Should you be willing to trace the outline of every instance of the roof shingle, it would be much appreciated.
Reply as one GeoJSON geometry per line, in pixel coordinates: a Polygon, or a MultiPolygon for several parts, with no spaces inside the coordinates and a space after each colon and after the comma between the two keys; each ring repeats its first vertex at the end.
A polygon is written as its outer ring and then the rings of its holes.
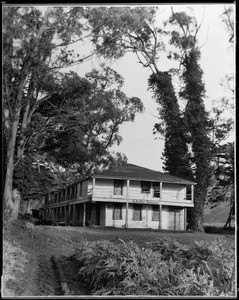
{"type": "Polygon", "coordinates": [[[177,177],[153,170],[132,164],[127,164],[108,170],[101,172],[96,173],[91,177],[96,178],[118,179],[144,180],[155,181],[158,181],[168,183],[190,184],[196,184],[195,182],[177,177]]]}

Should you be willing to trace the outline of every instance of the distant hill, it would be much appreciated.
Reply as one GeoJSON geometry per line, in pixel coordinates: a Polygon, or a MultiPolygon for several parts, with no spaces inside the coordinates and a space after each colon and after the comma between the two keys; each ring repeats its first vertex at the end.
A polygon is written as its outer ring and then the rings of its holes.
{"type": "Polygon", "coordinates": [[[230,208],[229,203],[222,203],[216,207],[211,209],[207,207],[207,208],[204,209],[204,223],[226,223],[228,217],[229,211],[230,208]]]}

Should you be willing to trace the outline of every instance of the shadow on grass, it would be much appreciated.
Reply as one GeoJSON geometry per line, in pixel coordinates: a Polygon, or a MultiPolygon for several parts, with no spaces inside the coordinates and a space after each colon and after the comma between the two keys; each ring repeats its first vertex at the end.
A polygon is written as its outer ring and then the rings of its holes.
{"type": "Polygon", "coordinates": [[[208,225],[209,226],[204,226],[205,233],[212,234],[227,234],[225,235],[231,234],[235,234],[235,227],[228,227],[226,228],[222,226],[220,227],[216,226],[212,226],[208,225]]]}

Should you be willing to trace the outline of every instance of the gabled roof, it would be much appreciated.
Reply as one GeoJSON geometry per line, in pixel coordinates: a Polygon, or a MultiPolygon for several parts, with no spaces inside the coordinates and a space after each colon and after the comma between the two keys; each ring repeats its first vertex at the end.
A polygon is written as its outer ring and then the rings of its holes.
{"type": "Polygon", "coordinates": [[[146,180],[152,181],[156,181],[168,183],[189,184],[196,184],[195,182],[184,179],[153,170],[132,164],[126,164],[121,166],[101,172],[96,173],[91,177],[95,178],[116,179],[126,179],[148,181],[146,180]]]}

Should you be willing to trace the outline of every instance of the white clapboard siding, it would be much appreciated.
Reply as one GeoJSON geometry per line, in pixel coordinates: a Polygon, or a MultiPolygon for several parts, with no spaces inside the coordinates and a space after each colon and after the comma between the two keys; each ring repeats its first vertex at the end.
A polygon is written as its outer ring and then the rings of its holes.
{"type": "Polygon", "coordinates": [[[110,198],[113,192],[113,180],[107,179],[96,179],[95,182],[94,192],[94,196],[97,197],[110,198]]]}
{"type": "MultiPolygon", "coordinates": [[[[94,197],[97,198],[103,198],[111,200],[118,198],[126,199],[127,190],[126,183],[126,179],[124,182],[123,191],[123,195],[114,195],[114,179],[99,179],[97,178],[95,182],[94,197]]],[[[185,202],[186,188],[185,186],[178,184],[173,184],[163,183],[161,199],[164,202],[185,202]]],[[[151,184],[151,188],[149,193],[142,193],[141,188],[141,181],[137,181],[131,180],[129,187],[129,199],[148,200],[153,200],[155,201],[160,200],[159,198],[154,196],[153,184],[151,184]]],[[[92,183],[89,183],[88,190],[88,194],[92,187],[92,183]]]]}
{"type": "Polygon", "coordinates": [[[95,182],[94,196],[97,197],[107,198],[118,197],[126,198],[126,193],[127,189],[126,185],[126,181],[124,181],[123,191],[123,195],[114,195],[114,180],[110,179],[99,179],[97,178],[95,182]]]}

